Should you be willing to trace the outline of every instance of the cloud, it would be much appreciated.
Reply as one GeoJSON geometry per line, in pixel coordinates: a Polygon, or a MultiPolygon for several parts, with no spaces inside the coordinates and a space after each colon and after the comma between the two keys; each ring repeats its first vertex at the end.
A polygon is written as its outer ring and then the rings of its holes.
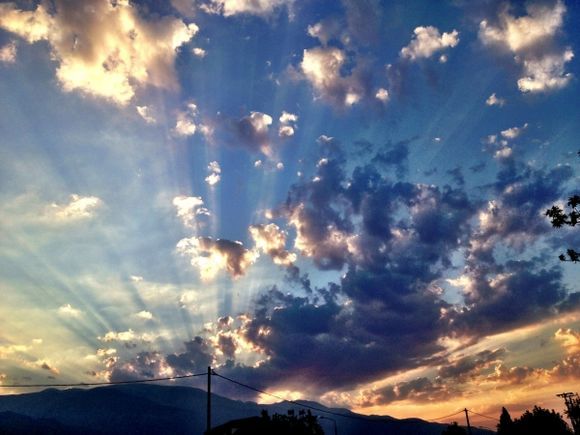
{"type": "Polygon", "coordinates": [[[167,364],[178,374],[187,374],[203,372],[207,370],[207,367],[212,365],[213,359],[210,346],[208,344],[202,337],[197,336],[193,339],[184,343],[185,347],[185,351],[179,354],[171,354],[166,357],[167,364]]]}
{"type": "Polygon", "coordinates": [[[71,0],[59,0],[51,10],[41,4],[31,11],[21,10],[11,3],[0,5],[0,28],[19,36],[29,43],[47,41],[50,46],[52,58],[57,62],[56,76],[65,92],[78,91],[122,105],[127,105],[140,87],[151,86],[174,90],[178,87],[174,66],[177,49],[191,40],[198,30],[195,24],[187,24],[173,17],[164,17],[148,21],[141,17],[136,6],[125,1],[113,2],[109,0],[93,0],[83,3],[82,9],[71,0]]]}
{"type": "Polygon", "coordinates": [[[282,124],[286,125],[291,124],[295,124],[298,120],[298,116],[295,114],[284,111],[283,111],[280,117],[279,118],[279,122],[282,124]]]}
{"type": "Polygon", "coordinates": [[[386,89],[382,88],[379,88],[376,93],[375,96],[377,99],[384,103],[386,103],[389,99],[390,98],[389,93],[386,89]]]}
{"type": "Polygon", "coordinates": [[[486,100],[486,105],[491,106],[497,106],[501,107],[505,105],[506,101],[504,98],[497,97],[495,93],[492,93],[486,100]]]}
{"type": "Polygon", "coordinates": [[[522,92],[542,92],[564,88],[571,80],[573,74],[565,72],[565,64],[573,60],[574,54],[571,49],[567,49],[561,53],[545,55],[539,59],[523,59],[523,66],[524,76],[517,81],[518,87],[522,92]]]}
{"type": "Polygon", "coordinates": [[[83,312],[80,310],[72,307],[71,304],[66,304],[59,307],[58,310],[59,315],[66,317],[79,318],[82,316],[83,312]]]}
{"type": "Polygon", "coordinates": [[[107,369],[108,375],[108,380],[112,382],[139,380],[150,378],[163,377],[168,377],[174,375],[174,370],[167,362],[163,354],[157,351],[144,351],[139,353],[136,357],[126,362],[122,362],[117,358],[113,357],[107,359],[109,362],[107,369]]]}
{"type": "Polygon", "coordinates": [[[135,317],[142,320],[152,320],[153,318],[153,314],[149,311],[143,310],[135,314],[135,317]]]}
{"type": "Polygon", "coordinates": [[[11,41],[5,45],[0,48],[0,62],[7,63],[14,63],[16,60],[17,50],[16,41],[11,41]]]}
{"type": "Polygon", "coordinates": [[[54,217],[58,221],[65,222],[89,219],[94,218],[99,209],[103,207],[104,203],[100,198],[93,196],[81,196],[77,194],[70,194],[70,203],[61,205],[54,203],[51,204],[48,210],[49,214],[54,217]]]}
{"type": "Polygon", "coordinates": [[[292,10],[295,0],[206,0],[200,2],[199,7],[203,12],[214,14],[220,14],[228,17],[242,14],[247,15],[254,15],[266,18],[272,15],[279,10],[283,8],[287,8],[290,14],[292,14],[292,10]]]}
{"type": "Polygon", "coordinates": [[[225,270],[234,278],[244,275],[247,268],[254,263],[257,257],[257,253],[244,248],[242,243],[223,239],[214,239],[207,237],[194,237],[190,238],[184,238],[177,243],[176,248],[178,253],[189,258],[191,265],[198,269],[202,280],[210,280],[214,278],[220,270],[225,270]]]}
{"type": "Polygon", "coordinates": [[[580,332],[569,328],[559,328],[556,332],[554,336],[557,341],[561,342],[562,347],[565,349],[568,354],[580,354],[580,332]]]}
{"type": "Polygon", "coordinates": [[[339,40],[344,41],[346,36],[344,33],[344,25],[338,20],[334,18],[326,18],[318,22],[308,26],[307,31],[308,35],[319,40],[323,46],[327,46],[331,40],[339,40]]]}
{"type": "Polygon", "coordinates": [[[432,26],[423,27],[419,26],[414,29],[414,35],[409,45],[401,49],[401,57],[413,61],[423,58],[429,58],[435,53],[442,50],[455,47],[459,42],[459,33],[456,29],[449,33],[445,33],[441,34],[438,29],[432,26]]]}
{"type": "Polygon", "coordinates": [[[273,120],[271,116],[261,112],[253,111],[248,115],[232,123],[232,128],[234,135],[234,145],[240,145],[253,152],[260,151],[269,157],[272,153],[270,144],[271,140],[269,134],[269,130],[273,120]]]}
{"type": "Polygon", "coordinates": [[[217,161],[213,161],[208,164],[207,170],[211,173],[205,178],[206,183],[211,186],[213,186],[217,184],[221,179],[221,168],[218,162],[217,161]]]}
{"type": "Polygon", "coordinates": [[[203,58],[205,57],[207,53],[205,52],[207,51],[202,48],[198,47],[194,47],[192,50],[192,52],[196,57],[203,58]]]}
{"type": "Polygon", "coordinates": [[[482,370],[489,367],[498,362],[502,359],[507,350],[503,349],[489,350],[481,351],[473,355],[470,355],[459,358],[451,363],[440,367],[438,373],[441,378],[451,378],[456,379],[461,377],[465,377],[473,375],[479,375],[482,370]]]}
{"type": "Polygon", "coordinates": [[[189,197],[181,195],[173,198],[173,204],[175,207],[177,212],[177,216],[181,219],[184,226],[192,228],[196,228],[196,227],[204,224],[205,220],[211,214],[207,208],[203,207],[204,203],[201,197],[189,197]]]}
{"type": "Polygon", "coordinates": [[[485,44],[496,44],[505,46],[513,52],[519,52],[529,48],[533,48],[535,45],[552,38],[556,32],[563,25],[563,18],[566,11],[566,8],[562,1],[557,1],[552,8],[547,4],[535,3],[537,4],[529,4],[526,8],[528,15],[522,16],[517,18],[511,15],[508,8],[503,7],[499,14],[497,26],[491,24],[485,20],[480,23],[480,37],[485,44]]]}
{"type": "Polygon", "coordinates": [[[285,248],[286,242],[286,233],[279,228],[276,224],[271,223],[266,225],[262,224],[249,226],[249,231],[257,249],[269,255],[276,264],[287,266],[296,261],[296,254],[288,252],[285,248]]]}
{"type": "Polygon", "coordinates": [[[370,72],[362,61],[353,68],[350,74],[343,74],[342,69],[349,60],[346,52],[336,47],[315,47],[303,50],[303,56],[300,66],[301,75],[312,85],[316,99],[321,98],[339,107],[349,107],[360,102],[364,99],[370,97],[372,93],[370,87],[370,72]]]}
{"type": "Polygon", "coordinates": [[[176,124],[173,130],[174,134],[178,136],[185,137],[192,136],[196,131],[198,127],[197,123],[198,113],[197,105],[192,102],[186,103],[186,109],[182,111],[177,111],[176,124]]]}
{"type": "Polygon", "coordinates": [[[451,389],[446,385],[437,379],[432,380],[426,377],[422,377],[409,381],[401,382],[378,389],[369,391],[363,391],[360,406],[375,406],[386,405],[397,401],[408,400],[421,403],[440,401],[445,401],[456,395],[457,391],[451,389]]]}
{"type": "Polygon", "coordinates": [[[136,109],[138,113],[148,124],[152,124],[156,122],[156,120],[153,115],[152,112],[152,108],[148,106],[136,106],[136,109]]]}
{"type": "Polygon", "coordinates": [[[565,65],[572,60],[574,53],[570,48],[563,49],[556,44],[555,39],[563,25],[566,8],[562,0],[558,0],[551,4],[538,3],[534,4],[528,4],[526,8],[527,15],[516,17],[510,14],[509,8],[504,6],[498,14],[496,23],[491,23],[487,20],[480,21],[479,38],[485,45],[498,47],[513,54],[516,62],[522,66],[522,76],[516,81],[521,92],[546,92],[560,89],[564,87],[570,82],[572,75],[565,72],[565,65]]]}
{"type": "Polygon", "coordinates": [[[298,116],[289,112],[283,111],[279,119],[280,124],[278,134],[281,137],[290,137],[294,135],[297,121],[298,121],[298,116]]]}
{"type": "Polygon", "coordinates": [[[145,333],[136,333],[133,329],[129,329],[125,331],[111,331],[107,332],[104,336],[100,336],[97,338],[101,341],[109,343],[112,342],[118,342],[125,343],[129,347],[134,347],[136,346],[135,342],[150,343],[156,338],[153,334],[145,333]]]}
{"type": "Polygon", "coordinates": [[[522,127],[514,127],[504,130],[500,132],[501,136],[505,138],[506,139],[511,140],[515,139],[520,136],[521,133],[526,129],[527,129],[528,125],[526,122],[522,127]]]}

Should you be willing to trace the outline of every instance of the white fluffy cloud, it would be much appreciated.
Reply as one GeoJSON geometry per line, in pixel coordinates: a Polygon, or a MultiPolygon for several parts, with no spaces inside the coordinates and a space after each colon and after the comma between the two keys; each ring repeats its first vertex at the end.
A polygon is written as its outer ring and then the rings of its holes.
{"type": "Polygon", "coordinates": [[[197,105],[192,102],[186,104],[186,110],[178,111],[176,120],[176,124],[173,130],[174,134],[178,136],[185,137],[193,135],[196,131],[198,126],[197,123],[198,112],[197,105]]]}
{"type": "Polygon", "coordinates": [[[49,9],[42,3],[32,11],[21,10],[11,3],[0,4],[0,28],[19,36],[29,43],[48,41],[52,56],[57,64],[56,77],[65,91],[80,91],[86,94],[103,98],[121,105],[126,105],[134,96],[138,87],[149,86],[173,89],[178,87],[174,69],[174,62],[178,48],[192,39],[199,29],[195,24],[187,24],[173,17],[165,17],[149,21],[140,17],[136,7],[125,1],[99,0],[87,0],[81,4],[68,0],[56,1],[54,8],[49,9]]]}
{"type": "Polygon", "coordinates": [[[524,76],[517,80],[518,88],[523,92],[538,92],[561,89],[569,83],[573,74],[565,72],[565,64],[572,60],[574,54],[571,49],[566,49],[565,52],[546,55],[538,59],[523,59],[524,76]]]}
{"type": "Polygon", "coordinates": [[[75,194],[71,194],[69,203],[65,204],[60,204],[52,203],[49,209],[49,214],[60,221],[73,221],[93,218],[97,212],[104,204],[100,198],[93,196],[82,196],[75,194]]]}
{"type": "Polygon", "coordinates": [[[422,58],[430,58],[435,52],[440,51],[446,48],[451,48],[456,46],[459,42],[459,33],[456,29],[449,33],[445,33],[441,34],[438,29],[432,26],[423,27],[422,25],[414,29],[414,36],[409,45],[401,49],[401,56],[412,61],[422,58]]]}
{"type": "Polygon", "coordinates": [[[0,48],[0,62],[9,63],[13,63],[16,61],[17,49],[15,41],[12,41],[7,44],[1,47],[0,48]]]}
{"type": "Polygon", "coordinates": [[[181,195],[173,198],[173,205],[175,206],[178,218],[180,218],[185,227],[195,228],[199,223],[199,218],[210,215],[209,209],[203,207],[204,203],[201,197],[194,197],[181,195]]]}
{"type": "Polygon", "coordinates": [[[213,186],[217,184],[221,179],[221,168],[218,162],[217,161],[213,161],[208,164],[207,170],[209,171],[209,175],[205,178],[206,183],[211,186],[213,186]]]}
{"type": "Polygon", "coordinates": [[[78,318],[82,316],[82,311],[71,306],[71,304],[66,304],[59,307],[58,310],[59,315],[66,317],[78,318]]]}
{"type": "Polygon", "coordinates": [[[386,103],[389,99],[390,98],[389,93],[386,89],[382,88],[379,88],[374,96],[380,101],[384,103],[386,103]]]}
{"type": "Polygon", "coordinates": [[[156,122],[156,120],[153,116],[151,107],[147,106],[136,106],[136,109],[138,113],[147,123],[152,124],[156,122]]]}
{"type": "Polygon", "coordinates": [[[196,57],[203,58],[205,57],[207,53],[205,52],[207,51],[202,48],[198,47],[196,47],[192,49],[192,52],[196,57]]]}
{"type": "Polygon", "coordinates": [[[501,106],[505,105],[506,100],[503,98],[497,97],[495,93],[492,93],[486,100],[486,105],[491,106],[498,106],[503,107],[501,106]]]}
{"type": "Polygon", "coordinates": [[[554,40],[563,23],[566,8],[563,2],[559,0],[554,5],[538,4],[529,4],[526,9],[527,15],[516,17],[510,14],[509,8],[505,8],[499,13],[497,23],[493,25],[486,20],[480,22],[479,38],[486,45],[499,47],[512,53],[516,62],[522,66],[522,76],[516,81],[521,92],[542,92],[560,89],[566,86],[573,76],[565,71],[565,65],[572,60],[574,53],[570,48],[564,49],[557,47],[554,40]]]}
{"type": "Polygon", "coordinates": [[[506,139],[511,140],[515,139],[520,136],[522,132],[526,129],[527,129],[528,125],[526,122],[522,127],[514,127],[504,130],[500,132],[501,136],[505,138],[506,139]]]}
{"type": "Polygon", "coordinates": [[[296,122],[298,121],[298,116],[289,112],[283,111],[279,119],[280,124],[278,134],[281,137],[290,137],[294,135],[296,126],[296,122]]]}
{"type": "Polygon", "coordinates": [[[257,15],[258,16],[267,17],[283,7],[287,7],[291,14],[294,0],[211,0],[201,3],[200,8],[207,13],[220,14],[226,16],[231,16],[241,14],[257,15]]]}

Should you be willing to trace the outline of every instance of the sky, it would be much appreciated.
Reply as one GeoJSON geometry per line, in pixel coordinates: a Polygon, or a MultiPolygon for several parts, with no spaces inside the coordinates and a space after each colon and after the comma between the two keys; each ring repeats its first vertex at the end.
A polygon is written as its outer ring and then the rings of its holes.
{"type": "MultiPolygon", "coordinates": [[[[580,245],[580,233],[574,228],[552,229],[544,210],[578,192],[579,173],[580,101],[580,4],[574,1],[416,1],[230,0],[117,1],[113,0],[0,2],[0,380],[2,384],[100,382],[201,373],[210,365],[224,375],[287,398],[308,399],[365,413],[431,419],[465,408],[497,417],[503,405],[515,416],[536,404],[562,411],[564,403],[554,394],[580,390],[580,265],[557,260],[560,253],[580,245]]],[[[216,392],[243,399],[272,400],[226,385],[216,385],[216,392]]],[[[23,388],[3,388],[1,394],[22,393],[23,388]]],[[[493,428],[494,421],[475,421],[493,428]]]]}

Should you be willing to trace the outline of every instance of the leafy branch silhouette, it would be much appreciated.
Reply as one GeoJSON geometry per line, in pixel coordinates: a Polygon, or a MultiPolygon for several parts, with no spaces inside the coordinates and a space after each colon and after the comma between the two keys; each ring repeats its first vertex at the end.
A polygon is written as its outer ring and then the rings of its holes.
{"type": "MultiPolygon", "coordinates": [[[[564,226],[568,226],[575,227],[578,223],[580,216],[580,195],[575,195],[569,198],[567,205],[570,211],[566,214],[565,210],[554,204],[550,209],[546,210],[545,215],[551,219],[551,223],[554,228],[560,228],[564,226]]],[[[573,249],[567,249],[566,254],[560,254],[558,258],[562,261],[568,261],[576,263],[580,262],[580,252],[578,252],[573,249]]],[[[577,155],[580,156],[580,150],[577,155]]]]}

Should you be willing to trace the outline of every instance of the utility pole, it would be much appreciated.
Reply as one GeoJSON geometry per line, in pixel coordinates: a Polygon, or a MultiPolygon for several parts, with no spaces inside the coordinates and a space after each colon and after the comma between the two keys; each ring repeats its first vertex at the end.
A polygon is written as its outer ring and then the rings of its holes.
{"type": "Polygon", "coordinates": [[[580,435],[580,416],[577,414],[579,413],[575,408],[580,406],[580,399],[577,394],[570,392],[564,392],[566,393],[557,394],[558,397],[562,397],[565,402],[567,410],[567,414],[572,424],[575,435],[580,435]]]}
{"type": "Polygon", "coordinates": [[[468,434],[471,435],[472,435],[472,433],[469,418],[468,414],[468,410],[466,407],[464,410],[465,413],[467,426],[468,430],[468,434]]]}
{"type": "Polygon", "coordinates": [[[206,428],[207,426],[206,434],[210,435],[209,434],[211,429],[211,380],[212,370],[210,366],[208,366],[207,371],[207,417],[206,428]]]}

